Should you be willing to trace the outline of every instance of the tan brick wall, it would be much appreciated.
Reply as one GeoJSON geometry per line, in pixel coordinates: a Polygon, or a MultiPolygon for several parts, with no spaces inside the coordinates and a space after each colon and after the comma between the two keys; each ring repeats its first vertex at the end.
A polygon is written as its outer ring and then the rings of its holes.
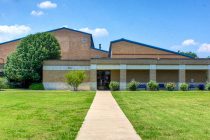
{"type": "MultiPolygon", "coordinates": [[[[61,59],[64,60],[90,60],[90,58],[94,58],[97,56],[104,58],[108,57],[108,53],[100,51],[90,48],[91,44],[91,35],[65,29],[61,29],[63,30],[59,30],[51,32],[54,35],[58,41],[60,45],[61,49],[61,59]]],[[[7,57],[7,56],[16,49],[17,45],[20,41],[21,40],[17,41],[0,45],[0,58],[3,58],[5,62],[7,57]]],[[[0,62],[1,64],[1,59],[0,62]]]]}
{"type": "Polygon", "coordinates": [[[44,66],[89,66],[90,65],[90,61],[88,60],[81,60],[83,61],[79,60],[78,61],[64,60],[45,60],[43,63],[44,66]]]}
{"type": "MultiPolygon", "coordinates": [[[[50,70],[46,70],[44,71],[43,72],[43,82],[65,82],[65,74],[66,74],[70,71],[64,71],[50,70]]],[[[89,82],[90,80],[89,81],[90,77],[90,71],[86,71],[87,78],[86,78],[84,82],[89,82]]]]}
{"type": "Polygon", "coordinates": [[[117,42],[112,44],[112,58],[188,58],[186,57],[172,53],[160,50],[147,47],[140,45],[134,44],[129,42],[121,41],[122,42],[117,42]]]}
{"type": "Polygon", "coordinates": [[[162,83],[167,82],[178,82],[179,80],[179,71],[177,70],[157,70],[157,76],[156,74],[157,78],[157,82],[161,82],[159,83],[164,82],[162,83]]]}
{"type": "Polygon", "coordinates": [[[97,57],[103,58],[107,58],[108,57],[108,53],[97,50],[93,49],[91,49],[91,58],[99,58],[97,57]]]}
{"type": "MultiPolygon", "coordinates": [[[[47,89],[65,89],[67,88],[65,84],[65,74],[69,72],[69,70],[43,70],[43,82],[45,85],[47,89]]],[[[43,62],[44,67],[45,66],[49,66],[53,67],[54,66],[90,66],[90,61],[88,60],[80,60],[75,61],[65,60],[47,60],[43,62]]],[[[86,71],[87,77],[86,79],[80,87],[80,89],[85,89],[89,88],[93,86],[94,83],[93,82],[94,75],[90,75],[90,73],[93,71],[86,71]],[[90,84],[88,83],[91,82],[90,84]]],[[[95,75],[95,84],[96,82],[96,73],[95,75]]],[[[94,88],[90,88],[92,89],[94,88]]],[[[87,89],[89,90],[91,89],[87,89]]]]}
{"type": "Polygon", "coordinates": [[[3,58],[0,58],[0,64],[4,64],[4,60],[5,61],[3,58]]]}
{"type": "Polygon", "coordinates": [[[161,60],[153,59],[113,59],[109,58],[107,59],[93,59],[91,60],[91,64],[110,65],[118,65],[122,64],[133,65],[210,65],[210,60],[208,59],[159,59],[161,60]]]}
{"type": "Polygon", "coordinates": [[[80,32],[71,31],[65,29],[61,30],[58,30],[54,32],[51,33],[55,36],[59,43],[61,48],[61,59],[72,60],[85,60],[90,58],[90,52],[91,40],[91,36],[87,34],[79,33],[80,32]]]}
{"type": "Polygon", "coordinates": [[[194,79],[194,82],[206,82],[208,77],[207,76],[207,70],[186,70],[186,82],[191,82],[191,79],[194,79]]]}
{"type": "Polygon", "coordinates": [[[120,82],[120,70],[112,70],[111,73],[111,81],[115,81],[120,82]]]}
{"type": "Polygon", "coordinates": [[[2,59],[4,60],[4,64],[6,62],[7,58],[8,54],[9,55],[16,50],[16,48],[20,41],[14,41],[16,42],[12,42],[0,45],[0,63],[2,63],[2,59]]]}
{"type": "Polygon", "coordinates": [[[149,70],[127,70],[127,82],[129,82],[133,79],[139,82],[143,82],[144,83],[149,81],[149,70]]]}

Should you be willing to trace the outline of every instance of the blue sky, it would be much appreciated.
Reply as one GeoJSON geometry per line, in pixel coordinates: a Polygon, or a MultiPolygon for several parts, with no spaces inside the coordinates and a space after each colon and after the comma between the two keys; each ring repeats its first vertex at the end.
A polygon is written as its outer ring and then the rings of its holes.
{"type": "Polygon", "coordinates": [[[49,1],[41,0],[0,0],[0,42],[2,42],[24,36],[31,33],[46,31],[65,26],[69,28],[85,31],[93,33],[96,48],[100,42],[103,49],[108,50],[110,41],[122,38],[124,38],[143,43],[176,51],[179,50],[196,52],[201,57],[205,57],[210,56],[210,0],[53,0],[49,1]]]}

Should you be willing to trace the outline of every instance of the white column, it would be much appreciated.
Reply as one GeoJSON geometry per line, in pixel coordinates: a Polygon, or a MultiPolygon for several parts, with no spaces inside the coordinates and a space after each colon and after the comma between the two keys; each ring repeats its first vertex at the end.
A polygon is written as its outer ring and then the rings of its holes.
{"type": "Polygon", "coordinates": [[[126,81],[126,73],[127,69],[126,71],[126,65],[120,65],[120,90],[125,90],[126,88],[126,84],[127,86],[126,81]]]}

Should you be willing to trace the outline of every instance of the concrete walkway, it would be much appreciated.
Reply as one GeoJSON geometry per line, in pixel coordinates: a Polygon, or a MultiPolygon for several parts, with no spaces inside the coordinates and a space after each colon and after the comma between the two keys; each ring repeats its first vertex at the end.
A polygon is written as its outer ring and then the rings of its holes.
{"type": "Polygon", "coordinates": [[[110,91],[97,91],[96,95],[92,104],[89,110],[81,128],[76,139],[79,140],[139,140],[141,139],[137,134],[133,127],[120,108],[113,97],[112,96],[110,91]]]}

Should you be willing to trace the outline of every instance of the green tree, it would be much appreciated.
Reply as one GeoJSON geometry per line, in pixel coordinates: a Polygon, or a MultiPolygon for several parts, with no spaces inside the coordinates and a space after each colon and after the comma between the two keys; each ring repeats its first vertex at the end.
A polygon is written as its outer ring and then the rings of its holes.
{"type": "Polygon", "coordinates": [[[189,51],[189,52],[178,51],[178,53],[189,56],[194,58],[198,58],[197,54],[193,52],[189,51]]]}
{"type": "Polygon", "coordinates": [[[7,63],[5,64],[4,71],[5,76],[11,81],[20,82],[22,83],[23,87],[27,87],[33,82],[40,82],[42,77],[42,64],[43,60],[50,59],[55,59],[60,58],[60,47],[58,42],[54,36],[52,34],[48,33],[38,33],[36,34],[27,36],[27,37],[23,39],[17,47],[16,51],[10,55],[7,59],[7,63]]]}
{"type": "Polygon", "coordinates": [[[73,90],[76,91],[77,91],[80,84],[85,80],[86,76],[86,75],[85,71],[71,71],[69,72],[65,75],[66,81],[72,88],[73,86],[73,90]]]}

